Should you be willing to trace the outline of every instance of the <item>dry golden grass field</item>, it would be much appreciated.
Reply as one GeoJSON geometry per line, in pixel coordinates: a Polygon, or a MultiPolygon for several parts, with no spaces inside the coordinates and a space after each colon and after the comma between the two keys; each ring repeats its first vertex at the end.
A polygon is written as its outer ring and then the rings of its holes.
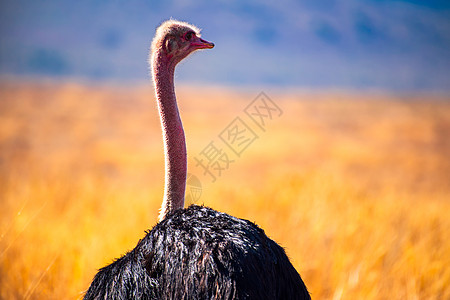
{"type": "MultiPolygon", "coordinates": [[[[189,171],[198,177],[202,185],[201,198],[196,202],[229,214],[254,221],[266,231],[267,235],[283,246],[308,287],[314,299],[450,299],[450,98],[426,95],[392,95],[377,93],[329,93],[264,91],[284,113],[267,121],[263,132],[243,111],[255,99],[259,91],[180,86],[177,94],[188,143],[189,171]],[[229,151],[219,136],[237,116],[259,136],[238,157],[229,151]],[[213,181],[195,162],[211,141],[234,161],[213,181]]],[[[133,87],[50,82],[30,83],[2,81],[0,89],[0,299],[76,299],[81,297],[97,270],[133,247],[156,222],[163,191],[163,153],[159,122],[151,84],[133,87]]]]}

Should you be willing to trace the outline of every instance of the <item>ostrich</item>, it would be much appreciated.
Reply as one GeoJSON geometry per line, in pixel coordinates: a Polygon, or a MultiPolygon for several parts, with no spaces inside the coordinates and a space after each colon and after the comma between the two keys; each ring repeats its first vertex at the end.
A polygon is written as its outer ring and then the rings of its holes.
{"type": "Polygon", "coordinates": [[[283,248],[265,235],[264,231],[252,222],[234,217],[203,206],[192,205],[185,209],[184,204],[187,165],[185,137],[176,102],[174,86],[174,71],[176,64],[197,49],[213,48],[214,44],[201,39],[199,29],[184,22],[170,20],[163,23],[157,30],[152,43],[150,60],[163,133],[165,154],[165,191],[159,221],[131,251],[111,264],[99,270],[85,295],[85,299],[310,299],[307,289],[300,276],[290,262],[283,248]]]}

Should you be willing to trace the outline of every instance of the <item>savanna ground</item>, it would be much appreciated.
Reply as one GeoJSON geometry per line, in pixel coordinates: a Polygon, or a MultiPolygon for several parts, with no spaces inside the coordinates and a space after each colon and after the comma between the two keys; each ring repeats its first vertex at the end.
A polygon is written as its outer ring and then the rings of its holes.
{"type": "MultiPolygon", "coordinates": [[[[284,112],[266,123],[265,132],[255,125],[243,111],[260,91],[234,91],[230,89],[179,87],[178,97],[188,142],[189,170],[202,182],[202,195],[196,202],[236,216],[254,221],[265,229],[266,233],[284,247],[315,299],[450,299],[450,98],[425,95],[405,95],[293,92],[265,92],[284,112]],[[218,136],[238,116],[259,136],[239,156],[233,155],[218,136]],[[194,161],[211,141],[234,161],[213,181],[194,161]]],[[[21,83],[5,80],[0,87],[0,299],[79,299],[98,269],[133,247],[156,222],[163,191],[163,154],[159,120],[151,86],[119,87],[62,83],[21,83]]]]}

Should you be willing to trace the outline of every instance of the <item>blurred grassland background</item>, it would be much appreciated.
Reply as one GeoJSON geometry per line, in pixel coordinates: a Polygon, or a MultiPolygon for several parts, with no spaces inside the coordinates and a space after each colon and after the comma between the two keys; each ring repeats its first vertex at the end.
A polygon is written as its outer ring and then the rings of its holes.
{"type": "MultiPolygon", "coordinates": [[[[177,94],[187,137],[190,172],[196,172],[204,185],[199,203],[229,214],[254,221],[272,238],[283,246],[307,285],[314,299],[450,299],[450,159],[450,103],[448,97],[425,94],[409,94],[284,91],[267,94],[283,111],[283,115],[269,123],[267,129],[213,184],[196,169],[192,159],[232,121],[257,95],[253,90],[179,86],[177,94]]],[[[121,86],[51,82],[21,82],[4,80],[0,86],[0,299],[79,299],[98,269],[133,247],[156,222],[163,191],[163,153],[159,121],[151,85],[121,86]]]]}

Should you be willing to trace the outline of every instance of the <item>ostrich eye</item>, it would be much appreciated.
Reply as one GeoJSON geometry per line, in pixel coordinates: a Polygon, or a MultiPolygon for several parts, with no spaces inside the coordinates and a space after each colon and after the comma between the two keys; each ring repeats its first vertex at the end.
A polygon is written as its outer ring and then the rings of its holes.
{"type": "Polygon", "coordinates": [[[187,32],[185,35],[185,39],[188,41],[191,39],[194,33],[192,32],[187,32]]]}

